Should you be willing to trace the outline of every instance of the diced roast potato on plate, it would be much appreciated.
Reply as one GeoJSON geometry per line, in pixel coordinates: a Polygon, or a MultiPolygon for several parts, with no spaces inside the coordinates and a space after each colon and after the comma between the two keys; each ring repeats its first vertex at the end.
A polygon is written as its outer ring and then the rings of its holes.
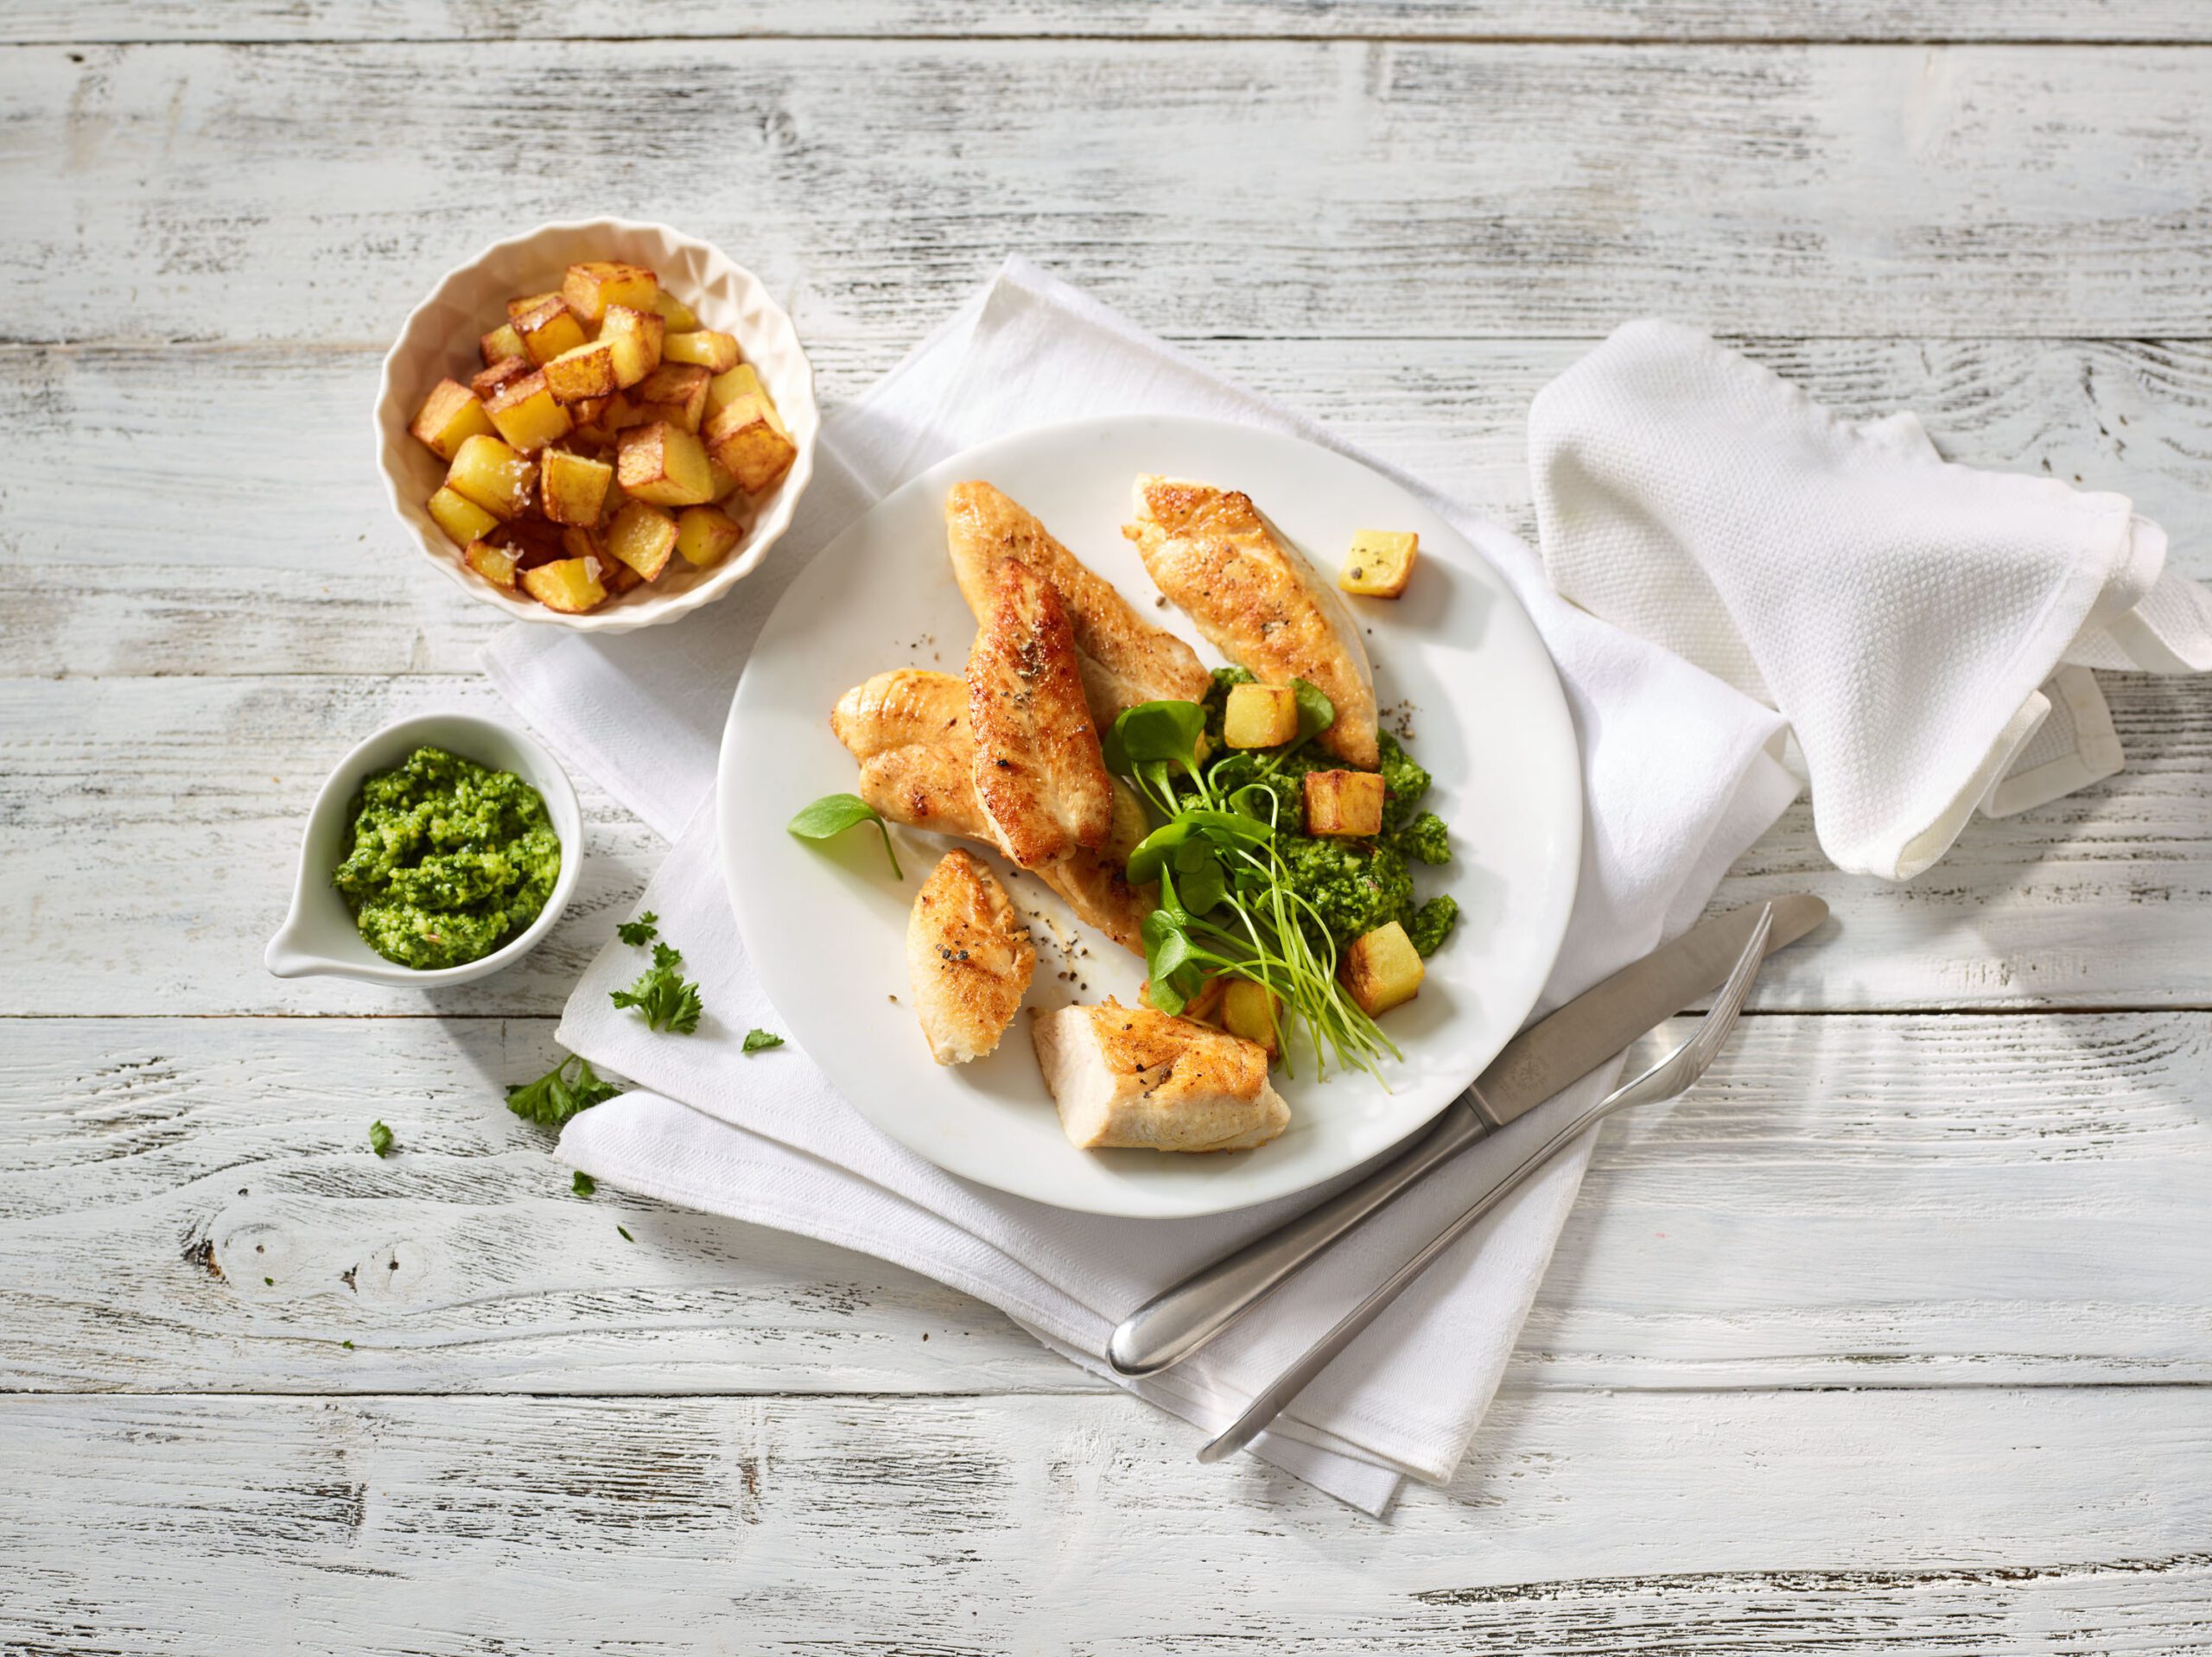
{"type": "Polygon", "coordinates": [[[1270,748],[1291,741],[1297,734],[1298,714],[1295,693],[1293,688],[1249,683],[1234,685],[1229,692],[1224,710],[1224,740],[1228,747],[1241,749],[1270,748]]]}
{"type": "Polygon", "coordinates": [[[798,453],[772,397],[732,334],[710,328],[647,267],[608,260],[580,262],[562,273],[558,287],[512,296],[478,342],[481,369],[432,385],[409,429],[448,467],[444,479],[425,505],[463,564],[500,589],[524,594],[563,613],[581,613],[669,572],[711,568],[746,540],[746,497],[770,489],[788,470],[798,453]]]}
{"type": "Polygon", "coordinates": [[[1280,1001],[1265,986],[1243,979],[1228,979],[1225,983],[1218,1021],[1231,1034],[1256,1044],[1272,1058],[1280,1054],[1280,1001]]]}
{"type": "Polygon", "coordinates": [[[1417,557],[1418,538],[1417,533],[1364,530],[1356,532],[1339,575],[1338,586],[1345,592],[1364,596],[1395,599],[1402,595],[1408,582],[1417,557]]]}
{"type": "Polygon", "coordinates": [[[1370,837],[1381,834],[1386,788],[1382,777],[1374,772],[1337,770],[1307,772],[1303,779],[1304,803],[1307,833],[1316,836],[1370,837]]]}
{"type": "Polygon", "coordinates": [[[1425,975],[1425,966],[1403,927],[1394,920],[1355,939],[1347,949],[1338,974],[1348,992],[1369,1016],[1375,1017],[1415,997],[1425,975]]]}

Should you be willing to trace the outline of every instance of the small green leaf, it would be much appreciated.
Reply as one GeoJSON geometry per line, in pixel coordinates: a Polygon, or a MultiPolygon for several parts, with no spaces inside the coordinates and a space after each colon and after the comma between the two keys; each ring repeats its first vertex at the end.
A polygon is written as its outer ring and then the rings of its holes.
{"type": "Polygon", "coordinates": [[[759,1028],[754,1028],[748,1031],[742,1041],[742,1051],[748,1054],[783,1045],[785,1038],[759,1028]]]}
{"type": "Polygon", "coordinates": [[[1333,702],[1321,689],[1301,677],[1294,676],[1292,683],[1298,711],[1298,740],[1302,742],[1325,731],[1333,724],[1336,715],[1333,702]]]}
{"type": "Polygon", "coordinates": [[[368,1133],[369,1144],[373,1152],[380,1158],[386,1157],[393,1144],[393,1133],[381,1120],[373,1121],[368,1133]]]}
{"type": "Polygon", "coordinates": [[[1116,718],[1102,745],[1108,769],[1123,774],[1133,774],[1138,765],[1156,762],[1173,763],[1196,771],[1198,744],[1205,732],[1205,713],[1200,703],[1176,701],[1154,701],[1128,709],[1116,718]]]}
{"type": "Polygon", "coordinates": [[[652,911],[645,911],[632,921],[618,924],[618,936],[624,943],[635,947],[641,947],[657,936],[657,915],[652,911]]]}
{"type": "Polygon", "coordinates": [[[626,1228],[618,1224],[617,1229],[619,1233],[626,1241],[634,1242],[635,1239],[626,1228]]]}
{"type": "Polygon", "coordinates": [[[506,1091],[507,1108],[518,1116],[548,1126],[559,1126],[581,1111],[618,1095],[623,1089],[598,1076],[588,1062],[573,1055],[565,1055],[549,1073],[529,1083],[511,1085],[506,1091]],[[571,1083],[565,1073],[571,1063],[578,1067],[575,1080],[571,1083]]]}
{"type": "Polygon", "coordinates": [[[595,1192],[595,1182],[590,1175],[580,1170],[575,1170],[572,1178],[572,1192],[578,1197],[590,1197],[595,1192]]]}
{"type": "Polygon", "coordinates": [[[350,1351],[355,1349],[354,1343],[348,1338],[340,1343],[343,1349],[350,1351]]]}
{"type": "Polygon", "coordinates": [[[273,1277],[264,1276],[264,1281],[265,1286],[273,1286],[273,1277]]]}
{"type": "Polygon", "coordinates": [[[864,822],[874,822],[879,828],[896,878],[904,880],[885,819],[876,810],[855,794],[841,793],[822,797],[802,809],[790,822],[786,829],[796,836],[817,841],[828,840],[864,822]]]}

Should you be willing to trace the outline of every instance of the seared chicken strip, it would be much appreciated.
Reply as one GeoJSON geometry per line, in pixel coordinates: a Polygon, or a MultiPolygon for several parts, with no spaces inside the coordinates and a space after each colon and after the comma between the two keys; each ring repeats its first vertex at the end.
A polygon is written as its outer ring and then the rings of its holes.
{"type": "Polygon", "coordinates": [[[1167,1152],[1250,1149],[1274,1138],[1288,1125],[1289,1108],[1268,1080],[1268,1057],[1257,1044],[1196,1023],[1144,1008],[1124,1008],[1110,999],[1098,1006],[1070,1006],[1032,1016],[1031,1031],[1040,1068],[1057,1104],[1066,1136],[1077,1148],[1149,1148],[1167,1152]]]}
{"type": "Polygon", "coordinates": [[[1279,686],[1301,676],[1327,694],[1335,708],[1335,722],[1316,739],[1323,747],[1354,766],[1373,771],[1378,764],[1377,713],[1371,672],[1355,620],[1344,603],[1305,557],[1277,535],[1245,494],[1147,475],[1136,479],[1135,521],[1124,528],[1160,590],[1189,613],[1209,642],[1264,681],[1279,686]]]}
{"type": "MultiPolygon", "coordinates": [[[[973,781],[974,745],[967,717],[968,689],[961,678],[907,668],[878,675],[842,697],[831,719],[834,732],[861,763],[858,792],[866,802],[892,821],[996,845],[976,793],[973,781]]],[[[1143,811],[1132,790],[1116,781],[1109,843],[1102,852],[1077,851],[1034,871],[1069,904],[1078,918],[1135,953],[1143,954],[1139,929],[1159,899],[1157,885],[1131,887],[1122,875],[1129,853],[1147,831],[1143,811]]]]}
{"type": "Polygon", "coordinates": [[[1113,790],[1080,680],[1071,631],[1062,600],[1051,581],[1019,560],[1005,559],[998,566],[995,594],[978,631],[967,665],[976,793],[1001,847],[1017,864],[1032,868],[1078,848],[1104,848],[1111,828],[1113,790]]]}
{"type": "Polygon", "coordinates": [[[1001,885],[977,857],[957,848],[946,854],[921,887],[910,915],[906,949],[913,1005],[933,1057],[942,1066],[963,1063],[994,1051],[1027,991],[1037,961],[1033,943],[1001,885]]]}
{"type": "Polygon", "coordinates": [[[1058,593],[1068,615],[1086,697],[1101,730],[1127,708],[1152,700],[1201,700],[1211,677],[1187,644],[1146,621],[1112,586],[1078,561],[1033,514],[987,482],[969,481],[955,484],[946,498],[947,539],[952,565],[963,595],[980,623],[988,616],[995,596],[998,564],[1009,558],[1020,562],[1044,576],[1058,593]]]}

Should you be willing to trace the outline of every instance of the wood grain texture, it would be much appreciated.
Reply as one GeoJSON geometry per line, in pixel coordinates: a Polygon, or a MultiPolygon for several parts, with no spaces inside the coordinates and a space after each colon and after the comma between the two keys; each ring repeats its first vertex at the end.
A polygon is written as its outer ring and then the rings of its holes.
{"type": "Polygon", "coordinates": [[[1573,47],[1260,42],[1211,52],[1166,42],[521,42],[500,47],[99,48],[19,49],[0,57],[6,178],[67,184],[22,190],[0,258],[0,338],[32,342],[157,340],[379,343],[449,264],[516,226],[604,207],[681,223],[760,272],[811,340],[913,330],[1018,248],[1171,333],[1407,339],[1592,334],[1647,311],[1753,334],[2152,337],[2202,333],[2201,264],[2212,230],[2212,150],[2200,115],[2212,90],[2212,54],[2166,48],[1573,47]],[[559,145],[559,133],[634,130],[639,142],[559,145]]]}
{"type": "Polygon", "coordinates": [[[1199,1466],[1194,1431],[1125,1398],[939,1400],[0,1399],[1,1639],[24,1651],[230,1651],[245,1627],[315,1654],[581,1651],[1125,1654],[1250,1649],[1311,1657],[1332,1652],[2190,1653],[2212,1641],[2212,1448],[2202,1388],[1501,1396],[1463,1472],[1446,1491],[1413,1490],[1380,1526],[1256,1463],[1199,1466]]]}
{"type": "Polygon", "coordinates": [[[1260,37],[1493,39],[2156,41],[2212,40],[2212,21],[2190,0],[1181,0],[1171,6],[1132,0],[658,0],[648,6],[596,0],[248,0],[217,7],[94,0],[75,6],[20,0],[0,26],[0,41],[266,41],[814,36],[1254,38],[1260,37]]]}
{"type": "MultiPolygon", "coordinates": [[[[15,675],[470,672],[505,613],[464,600],[427,568],[386,507],[363,430],[380,359],[372,352],[268,346],[138,352],[102,348],[0,349],[0,395],[13,409],[20,465],[0,481],[0,632],[15,675]],[[81,455],[88,444],[116,458],[96,490],[85,486],[81,455]],[[256,464],[236,465],[239,430],[255,433],[256,464]]],[[[1856,418],[1914,408],[1954,460],[2125,492],[2170,531],[2176,568],[2212,578],[2212,346],[2190,341],[1751,340],[1738,342],[1818,399],[1856,418]]],[[[1453,340],[1418,346],[1345,340],[1187,341],[1206,363],[1532,537],[1524,422],[1532,396],[1595,342],[1453,340]]],[[[887,332],[813,350],[825,399],[849,399],[893,365],[911,341],[887,332]]]]}
{"type": "MultiPolygon", "coordinates": [[[[284,1019],[16,1020],[0,1087],[0,1391],[652,1394],[1092,1392],[1100,1387],[985,1307],[905,1272],[824,1246],[601,1191],[584,1202],[548,1155],[552,1136],[505,1111],[500,1086],[537,1074],[555,1054],[545,1022],[284,1019]],[[380,1161],[365,1142],[372,1118],[393,1127],[397,1148],[380,1161]]],[[[1515,1385],[1636,1388],[2212,1382],[2212,1294],[2202,1221],[2212,1197],[2212,1031],[2199,1014],[1755,1019],[1688,1100],[1610,1125],[1523,1335],[1515,1385]]]]}

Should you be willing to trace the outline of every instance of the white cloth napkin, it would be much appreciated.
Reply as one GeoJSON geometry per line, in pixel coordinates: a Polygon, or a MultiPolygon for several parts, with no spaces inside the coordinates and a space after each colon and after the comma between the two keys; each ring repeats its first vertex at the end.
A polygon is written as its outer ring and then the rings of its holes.
{"type": "MultiPolygon", "coordinates": [[[[786,538],[733,596],[679,625],[607,639],[518,625],[487,651],[493,679],[533,727],[677,845],[639,902],[683,950],[709,1013],[696,1037],[652,1035],[607,998],[637,971],[637,952],[613,943],[580,983],[558,1032],[562,1042],[639,1087],[577,1118],[563,1135],[562,1156],[597,1178],[677,1203],[824,1239],[908,1266],[1002,1307],[1060,1352],[1102,1374],[1104,1339],[1118,1318],[1192,1268],[1315,1198],[1189,1222],[1125,1222],[1052,1209],[951,1178],[874,1132],[796,1049],[741,1054],[747,1028],[781,1026],[737,936],[717,870],[709,788],[719,733],[734,682],[767,612],[801,562],[868,503],[940,459],[1007,432],[1079,416],[1135,411],[1211,415],[1345,448],[1317,428],[1239,390],[1067,287],[1016,259],[880,384],[824,422],[815,485],[786,538]]],[[[1435,500],[1507,579],[1541,629],[1561,675],[1582,746],[1587,816],[1578,904],[1544,1002],[1554,1006],[1690,924],[1724,871],[1794,797],[1799,784],[1767,752],[1782,726],[1776,714],[1698,668],[1563,603],[1516,537],[1435,500]]],[[[1495,1390],[1586,1165],[1587,1141],[1549,1166],[1436,1266],[1254,1446],[1264,1458],[1372,1513],[1388,1505],[1401,1476],[1448,1479],[1495,1390]]],[[[1535,1111],[1378,1219],[1198,1356],[1129,1390],[1213,1429],[1464,1204],[1459,1195],[1611,1079],[1602,1074],[1535,1111]]]]}
{"type": "Polygon", "coordinates": [[[2212,670],[2212,594],[2164,570],[2165,534],[2118,494],[2081,492],[2053,479],[1983,472],[1946,462],[1910,412],[1860,425],[1843,420],[1772,373],[1692,328],[1651,320],[1629,324],[1538,394],[1530,414],[1530,444],[1542,555],[1558,591],[1587,610],[1678,653],[1785,714],[1804,761],[1821,847],[1840,867],[1902,880],[1926,868],[1950,846],[1976,804],[1998,816],[2037,805],[2120,769],[2123,756],[2089,667],[2172,671],[2212,670]]]}

